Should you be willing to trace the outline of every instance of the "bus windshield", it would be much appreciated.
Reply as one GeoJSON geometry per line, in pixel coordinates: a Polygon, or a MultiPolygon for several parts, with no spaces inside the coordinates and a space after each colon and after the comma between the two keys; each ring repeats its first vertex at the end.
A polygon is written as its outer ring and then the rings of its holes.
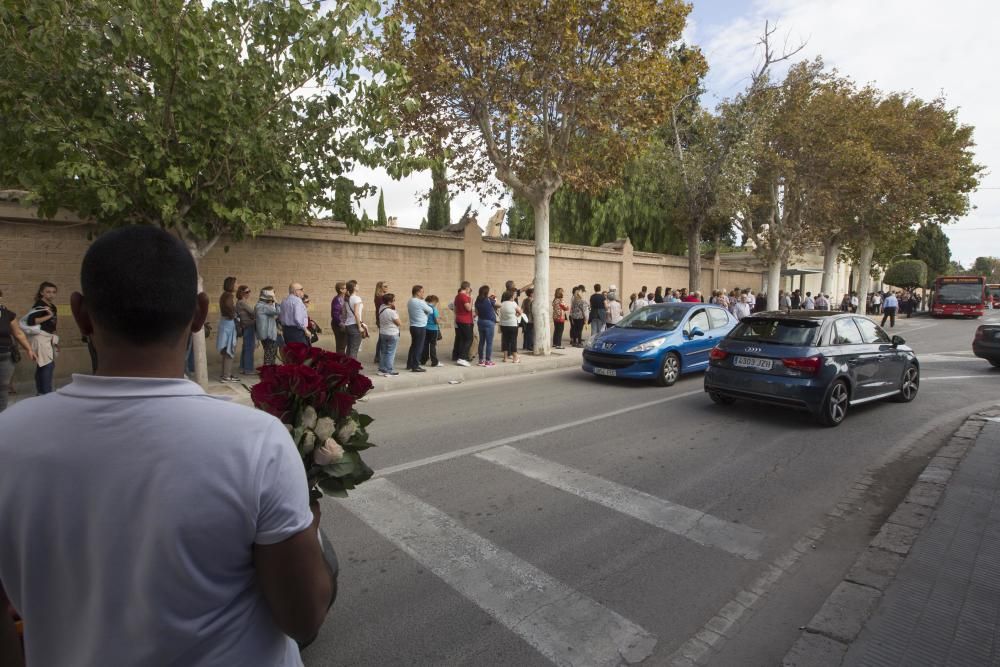
{"type": "Polygon", "coordinates": [[[936,300],[942,304],[977,304],[982,303],[983,293],[983,287],[981,283],[943,283],[939,285],[936,300]]]}

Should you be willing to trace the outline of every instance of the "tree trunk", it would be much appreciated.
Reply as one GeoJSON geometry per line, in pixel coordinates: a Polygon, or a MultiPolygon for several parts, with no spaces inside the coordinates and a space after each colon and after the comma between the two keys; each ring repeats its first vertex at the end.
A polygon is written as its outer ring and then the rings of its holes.
{"type": "Polygon", "coordinates": [[[767,310],[771,311],[779,309],[779,299],[778,295],[781,278],[782,260],[779,255],[779,257],[772,259],[768,265],[768,283],[766,305],[767,310]]]}
{"type": "MultiPolygon", "coordinates": [[[[202,387],[206,387],[208,382],[207,357],[205,331],[203,327],[197,332],[192,333],[192,349],[194,360],[195,381],[202,387]]],[[[200,261],[215,243],[217,239],[203,246],[191,239],[184,240],[195,262],[196,267],[200,265],[200,261]]],[[[199,268],[198,273],[197,291],[201,294],[204,290],[203,278],[199,268]]],[[[187,358],[185,358],[185,372],[187,367],[187,358]]]]}
{"type": "Polygon", "coordinates": [[[688,239],[689,279],[688,291],[691,293],[695,291],[700,291],[701,271],[700,241],[702,224],[700,220],[695,220],[688,226],[688,239]]]}
{"type": "Polygon", "coordinates": [[[550,303],[552,298],[549,287],[550,250],[549,245],[549,206],[552,192],[546,192],[532,199],[534,220],[535,266],[533,307],[534,337],[534,355],[547,355],[551,354],[551,330],[550,303]]]}
{"type": "Polygon", "coordinates": [[[839,241],[835,239],[828,239],[823,242],[824,251],[823,274],[820,292],[833,299],[839,298],[834,292],[834,281],[840,247],[839,241]]]}
{"type": "Polygon", "coordinates": [[[857,294],[859,301],[859,313],[864,313],[866,304],[867,295],[870,290],[871,272],[874,249],[874,244],[871,240],[866,238],[861,246],[858,265],[858,283],[857,294]]]}

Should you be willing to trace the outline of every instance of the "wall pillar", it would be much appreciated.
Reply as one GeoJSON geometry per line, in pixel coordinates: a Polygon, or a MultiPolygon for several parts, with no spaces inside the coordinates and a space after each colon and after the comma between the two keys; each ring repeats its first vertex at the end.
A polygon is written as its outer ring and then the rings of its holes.
{"type": "Polygon", "coordinates": [[[626,306],[628,296],[634,291],[638,291],[636,286],[633,285],[634,277],[634,249],[629,238],[626,237],[622,246],[618,288],[619,286],[619,299],[623,299],[626,306]]]}

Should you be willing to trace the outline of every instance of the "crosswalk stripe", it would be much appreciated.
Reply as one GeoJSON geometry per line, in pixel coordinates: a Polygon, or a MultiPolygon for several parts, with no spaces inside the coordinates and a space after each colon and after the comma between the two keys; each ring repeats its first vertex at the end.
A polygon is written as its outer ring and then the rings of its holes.
{"type": "Polygon", "coordinates": [[[765,537],[763,532],[746,526],[726,521],[698,510],[683,506],[542,458],[508,446],[502,446],[475,455],[476,457],[507,468],[533,479],[599,504],[705,546],[715,547],[750,560],[760,559],[760,547],[765,537]]]}
{"type": "Polygon", "coordinates": [[[657,639],[641,627],[462,526],[446,514],[402,490],[387,479],[373,479],[352,493],[351,500],[343,506],[524,640],[557,665],[578,666],[632,664],[651,656],[657,639]]]}

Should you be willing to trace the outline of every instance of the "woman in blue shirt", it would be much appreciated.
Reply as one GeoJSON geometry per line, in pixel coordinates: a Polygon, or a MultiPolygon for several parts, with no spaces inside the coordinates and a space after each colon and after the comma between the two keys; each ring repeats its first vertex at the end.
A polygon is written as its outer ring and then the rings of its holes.
{"type": "Polygon", "coordinates": [[[479,366],[491,367],[495,365],[492,359],[493,340],[497,321],[496,311],[493,299],[489,295],[490,286],[484,285],[479,288],[478,296],[475,302],[475,308],[478,319],[479,345],[478,346],[479,366]]]}
{"type": "Polygon", "coordinates": [[[429,359],[431,368],[441,365],[437,356],[436,345],[438,340],[441,336],[439,323],[440,313],[438,309],[439,298],[435,295],[429,295],[425,300],[433,309],[432,313],[428,315],[425,342],[420,361],[420,365],[427,365],[429,359]]]}

